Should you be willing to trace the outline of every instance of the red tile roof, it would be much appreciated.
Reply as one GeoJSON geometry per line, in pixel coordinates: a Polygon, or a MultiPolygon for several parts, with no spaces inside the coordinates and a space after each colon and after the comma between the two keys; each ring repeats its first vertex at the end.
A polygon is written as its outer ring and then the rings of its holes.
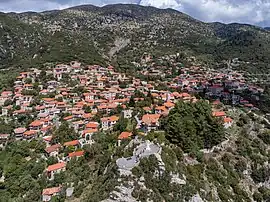
{"type": "Polygon", "coordinates": [[[79,141],[78,140],[75,140],[71,141],[64,143],[64,146],[75,146],[79,144],[79,141]]]}
{"type": "Polygon", "coordinates": [[[221,111],[215,111],[217,112],[213,112],[212,115],[215,117],[221,117],[226,116],[225,112],[221,111]]]}
{"type": "Polygon", "coordinates": [[[73,118],[72,114],[71,116],[69,116],[62,118],[66,121],[69,120],[73,118]]]}
{"type": "Polygon", "coordinates": [[[148,125],[150,125],[150,124],[158,122],[159,118],[160,118],[160,114],[145,114],[142,118],[142,122],[148,125]]]}
{"type": "Polygon", "coordinates": [[[226,118],[224,118],[224,123],[230,123],[234,120],[228,117],[226,118]]]}
{"type": "Polygon", "coordinates": [[[61,192],[62,187],[60,185],[59,187],[55,187],[43,189],[42,195],[53,195],[57,193],[61,192]]]}
{"type": "Polygon", "coordinates": [[[78,151],[70,153],[67,155],[71,158],[72,157],[79,157],[84,155],[84,151],[78,151]]]}
{"type": "Polygon", "coordinates": [[[31,130],[24,132],[24,135],[27,136],[31,136],[37,134],[37,131],[33,130],[31,130]]]}
{"type": "Polygon", "coordinates": [[[60,144],[56,144],[54,145],[53,145],[49,147],[48,147],[44,150],[48,153],[55,152],[53,151],[58,151],[61,146],[60,144]]]}
{"type": "Polygon", "coordinates": [[[14,128],[14,133],[17,134],[23,133],[28,129],[24,128],[16,128],[15,130],[14,128]]]}
{"type": "Polygon", "coordinates": [[[120,118],[116,116],[113,116],[109,117],[105,117],[101,118],[102,123],[104,121],[118,121],[119,119],[120,118]]]}
{"type": "Polygon", "coordinates": [[[66,163],[65,162],[61,162],[59,163],[58,163],[48,166],[47,171],[49,172],[61,169],[66,167],[66,163]]]}
{"type": "Polygon", "coordinates": [[[126,139],[130,137],[131,135],[132,137],[132,133],[130,132],[123,132],[119,135],[118,139],[126,139]]]}
{"type": "Polygon", "coordinates": [[[33,121],[30,125],[32,127],[36,127],[44,125],[43,124],[43,122],[39,120],[37,120],[33,121]]]}
{"type": "Polygon", "coordinates": [[[100,123],[94,122],[89,122],[86,126],[86,128],[94,128],[92,129],[98,128],[99,124],[100,123]]]}

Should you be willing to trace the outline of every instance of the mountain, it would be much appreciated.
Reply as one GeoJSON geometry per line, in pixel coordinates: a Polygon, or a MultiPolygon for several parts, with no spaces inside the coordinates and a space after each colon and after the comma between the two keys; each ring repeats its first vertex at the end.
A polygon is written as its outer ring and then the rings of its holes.
{"type": "Polygon", "coordinates": [[[264,29],[249,25],[235,24],[205,23],[197,20],[185,14],[172,9],[159,9],[152,7],[145,7],[137,5],[131,5],[119,4],[117,5],[109,5],[102,7],[98,7],[91,5],[86,5],[74,7],[63,10],[56,10],[39,13],[32,12],[0,14],[0,67],[3,68],[10,66],[27,66],[39,65],[45,62],[63,62],[77,59],[83,62],[103,64],[110,63],[123,68],[130,68],[131,61],[136,61],[140,59],[143,53],[147,52],[155,56],[179,52],[183,52],[190,56],[195,56],[202,61],[211,64],[236,57],[246,61],[255,62],[260,63],[265,66],[270,62],[270,40],[269,33],[264,29]]]}

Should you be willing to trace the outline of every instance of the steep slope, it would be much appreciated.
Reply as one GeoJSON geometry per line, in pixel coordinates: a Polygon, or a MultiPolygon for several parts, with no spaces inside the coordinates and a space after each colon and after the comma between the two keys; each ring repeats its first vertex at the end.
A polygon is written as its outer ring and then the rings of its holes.
{"type": "Polygon", "coordinates": [[[207,24],[194,19],[189,16],[177,11],[170,9],[159,9],[152,7],[145,7],[137,5],[130,5],[120,4],[101,7],[89,5],[75,7],[59,11],[57,10],[40,13],[35,13],[31,12],[16,14],[12,13],[8,14],[1,14],[0,22],[5,26],[5,31],[1,40],[2,53],[1,66],[5,67],[8,65],[25,65],[34,64],[47,61],[56,62],[61,60],[66,61],[70,59],[79,59],[86,62],[113,63],[121,67],[126,68],[130,68],[130,62],[138,60],[144,52],[148,52],[155,56],[179,52],[186,52],[190,56],[196,56],[202,60],[210,64],[220,60],[238,57],[246,60],[259,61],[263,63],[269,61],[269,32],[263,29],[248,25],[232,24],[226,25],[219,23],[207,24]],[[20,44],[29,43],[34,45],[29,46],[20,44]],[[26,29],[20,30],[23,25],[26,29]],[[14,51],[15,43],[17,47],[14,51]],[[23,34],[26,38],[22,39],[23,34]],[[35,60],[32,59],[35,54],[35,60]],[[36,37],[33,33],[37,33],[36,37]]]}

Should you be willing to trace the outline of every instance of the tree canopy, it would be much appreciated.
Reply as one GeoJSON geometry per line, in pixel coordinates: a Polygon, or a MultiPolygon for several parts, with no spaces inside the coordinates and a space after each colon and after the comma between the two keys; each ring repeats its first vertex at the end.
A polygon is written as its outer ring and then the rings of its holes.
{"type": "Polygon", "coordinates": [[[166,124],[163,126],[166,132],[166,137],[170,142],[179,146],[186,152],[197,151],[195,150],[206,148],[210,148],[215,145],[221,142],[225,135],[223,127],[219,120],[213,117],[211,108],[209,104],[205,101],[201,101],[194,103],[186,103],[181,101],[176,104],[175,108],[171,110],[168,116],[164,121],[166,124]]]}

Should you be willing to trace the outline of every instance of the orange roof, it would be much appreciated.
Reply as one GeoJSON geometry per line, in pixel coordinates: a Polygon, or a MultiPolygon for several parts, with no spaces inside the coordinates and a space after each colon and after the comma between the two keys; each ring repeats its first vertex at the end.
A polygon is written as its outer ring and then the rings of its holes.
{"type": "Polygon", "coordinates": [[[40,110],[45,109],[45,106],[36,106],[35,108],[36,110],[40,110]]]}
{"type": "Polygon", "coordinates": [[[37,131],[33,130],[31,130],[24,132],[25,137],[26,136],[29,136],[37,134],[37,131]]]}
{"type": "Polygon", "coordinates": [[[24,86],[28,87],[32,87],[34,85],[32,84],[24,84],[24,86]]]}
{"type": "Polygon", "coordinates": [[[64,143],[64,146],[75,146],[79,144],[79,141],[78,140],[75,140],[71,141],[64,143]]]}
{"type": "Polygon", "coordinates": [[[50,153],[58,150],[61,146],[60,144],[57,144],[53,145],[49,147],[48,147],[44,150],[48,153],[50,153]]]}
{"type": "Polygon", "coordinates": [[[165,106],[157,106],[155,109],[157,110],[166,111],[167,110],[165,106]]]}
{"type": "Polygon", "coordinates": [[[119,117],[115,116],[111,116],[110,119],[110,121],[118,121],[119,119],[119,117]]]}
{"type": "Polygon", "coordinates": [[[83,131],[83,137],[85,134],[89,134],[94,133],[99,131],[96,129],[87,129],[83,131]]]}
{"type": "Polygon", "coordinates": [[[151,93],[151,96],[156,97],[158,97],[160,95],[156,93],[151,93]]]}
{"type": "Polygon", "coordinates": [[[85,113],[84,115],[83,113],[83,118],[88,119],[88,118],[92,118],[94,116],[90,113],[85,113]]]}
{"type": "Polygon", "coordinates": [[[180,94],[177,92],[173,92],[173,94],[172,92],[173,96],[178,97],[180,97],[180,94]]]}
{"type": "Polygon", "coordinates": [[[66,163],[65,162],[62,162],[58,163],[48,166],[47,171],[49,172],[61,169],[65,167],[66,167],[66,163]]]}
{"type": "Polygon", "coordinates": [[[86,126],[86,128],[98,128],[99,124],[100,123],[94,122],[89,122],[86,126]]]}
{"type": "Polygon", "coordinates": [[[181,92],[180,97],[191,97],[190,94],[186,93],[182,93],[181,92]]]}
{"type": "Polygon", "coordinates": [[[160,118],[160,114],[146,114],[142,117],[142,121],[146,124],[148,125],[152,123],[156,123],[159,119],[160,118]]]}
{"type": "Polygon", "coordinates": [[[105,117],[101,118],[101,121],[118,121],[119,119],[120,118],[116,116],[113,116],[109,117],[105,117]]]}
{"type": "Polygon", "coordinates": [[[132,133],[130,132],[123,132],[119,135],[118,139],[126,139],[130,137],[131,135],[132,137],[132,133]]]}
{"type": "Polygon", "coordinates": [[[50,142],[52,140],[52,136],[46,136],[42,138],[44,139],[42,140],[50,142]]]}
{"type": "Polygon", "coordinates": [[[72,157],[79,157],[84,155],[84,151],[78,151],[70,153],[67,155],[71,158],[72,157]]]}
{"type": "Polygon", "coordinates": [[[57,193],[61,192],[61,188],[62,188],[60,185],[59,187],[55,187],[43,189],[42,195],[53,195],[57,193]]]}
{"type": "Polygon", "coordinates": [[[64,121],[69,120],[73,118],[72,114],[71,116],[64,117],[63,120],[66,120],[64,121]]]}
{"type": "Polygon", "coordinates": [[[44,98],[42,99],[46,102],[50,102],[56,100],[53,98],[44,98]]]}
{"type": "Polygon", "coordinates": [[[215,113],[214,111],[212,115],[215,117],[219,117],[226,116],[225,112],[221,111],[216,111],[215,113]]]}
{"type": "Polygon", "coordinates": [[[234,120],[228,117],[226,118],[224,118],[224,123],[230,123],[234,120]]]}
{"type": "Polygon", "coordinates": [[[168,108],[174,107],[175,105],[175,104],[171,102],[168,102],[164,103],[164,106],[168,108]]]}
{"type": "Polygon", "coordinates": [[[151,108],[149,107],[143,107],[143,110],[146,111],[151,111],[151,108]]]}
{"type": "Polygon", "coordinates": [[[37,120],[33,121],[30,125],[32,127],[36,127],[44,125],[43,124],[43,122],[39,120],[37,120]]]}

